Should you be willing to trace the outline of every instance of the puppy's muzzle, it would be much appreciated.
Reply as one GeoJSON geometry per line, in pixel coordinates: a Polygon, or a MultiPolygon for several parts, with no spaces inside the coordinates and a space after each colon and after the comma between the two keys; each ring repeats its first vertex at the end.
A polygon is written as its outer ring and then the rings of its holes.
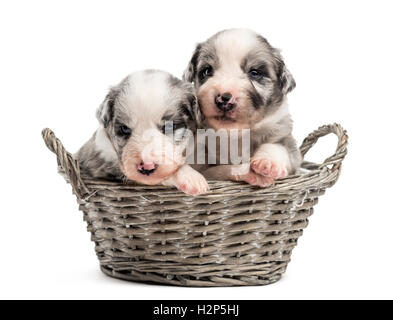
{"type": "Polygon", "coordinates": [[[227,92],[226,92],[222,94],[218,94],[215,98],[215,103],[218,109],[224,112],[227,112],[233,110],[236,105],[235,101],[235,97],[233,97],[231,93],[227,92]]]}
{"type": "Polygon", "coordinates": [[[158,167],[158,165],[154,163],[145,163],[141,162],[137,167],[138,172],[144,175],[150,176],[149,175],[155,172],[158,167]]]}

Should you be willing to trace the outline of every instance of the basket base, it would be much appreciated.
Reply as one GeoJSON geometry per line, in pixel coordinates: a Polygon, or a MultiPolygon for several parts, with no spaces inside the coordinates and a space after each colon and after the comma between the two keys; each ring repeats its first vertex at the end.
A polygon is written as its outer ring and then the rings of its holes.
{"type": "Polygon", "coordinates": [[[272,284],[280,280],[286,268],[285,264],[285,269],[267,277],[242,277],[241,279],[237,279],[226,277],[218,277],[203,279],[193,279],[183,276],[178,276],[172,277],[160,275],[155,273],[142,273],[135,271],[125,273],[116,271],[106,266],[101,266],[100,268],[103,273],[108,276],[117,279],[135,282],[140,282],[148,284],[156,284],[187,287],[220,287],[243,286],[260,286],[272,284]]]}

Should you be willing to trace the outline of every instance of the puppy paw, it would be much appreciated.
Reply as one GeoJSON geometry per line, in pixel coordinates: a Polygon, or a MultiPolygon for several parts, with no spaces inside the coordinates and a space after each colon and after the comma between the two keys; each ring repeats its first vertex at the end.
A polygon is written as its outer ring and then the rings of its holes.
{"type": "Polygon", "coordinates": [[[185,193],[189,195],[196,196],[201,195],[208,192],[209,190],[209,186],[205,178],[198,172],[194,170],[193,171],[189,171],[186,175],[180,174],[178,178],[180,182],[178,186],[178,189],[185,193]]]}
{"type": "Polygon", "coordinates": [[[198,172],[187,165],[182,166],[175,174],[166,180],[163,184],[168,185],[174,186],[181,191],[189,195],[195,196],[203,194],[209,192],[209,186],[206,180],[203,175],[198,172]]]}
{"type": "Polygon", "coordinates": [[[258,186],[264,188],[274,185],[274,179],[270,177],[260,175],[252,171],[244,175],[241,175],[235,176],[235,180],[238,181],[242,181],[252,185],[258,186]]]}
{"type": "Polygon", "coordinates": [[[277,161],[272,160],[268,158],[255,158],[257,159],[252,159],[251,163],[251,167],[254,172],[266,177],[272,178],[273,180],[280,179],[284,178],[288,176],[288,172],[284,164],[281,163],[277,161]]]}

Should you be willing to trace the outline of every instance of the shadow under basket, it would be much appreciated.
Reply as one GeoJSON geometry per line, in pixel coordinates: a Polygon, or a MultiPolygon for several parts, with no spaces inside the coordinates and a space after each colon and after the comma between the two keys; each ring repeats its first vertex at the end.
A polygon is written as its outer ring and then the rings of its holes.
{"type": "Polygon", "coordinates": [[[326,188],[333,186],[339,177],[342,162],[347,152],[347,132],[337,123],[320,127],[306,138],[300,148],[303,157],[320,137],[333,133],[338,136],[338,145],[335,153],[321,164],[302,162],[302,174],[277,181],[275,185],[264,189],[241,183],[210,181],[211,190],[208,194],[196,197],[189,196],[171,187],[157,186],[147,186],[92,179],[81,175],[77,161],[67,152],[51,130],[43,129],[43,137],[48,148],[57,155],[59,170],[72,186],[93,241],[102,271],[109,276],[126,280],[196,287],[265,285],[278,281],[286,269],[291,257],[291,253],[308,222],[319,196],[324,194],[326,188]]]}

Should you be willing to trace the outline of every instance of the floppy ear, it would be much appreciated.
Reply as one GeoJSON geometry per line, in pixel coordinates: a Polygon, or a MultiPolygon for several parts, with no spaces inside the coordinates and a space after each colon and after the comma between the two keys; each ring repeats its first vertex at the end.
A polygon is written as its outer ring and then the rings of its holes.
{"type": "Polygon", "coordinates": [[[284,95],[292,91],[296,87],[296,83],[292,75],[287,68],[280,53],[276,48],[274,51],[274,55],[276,66],[277,77],[279,85],[281,90],[284,95]]]}
{"type": "Polygon", "coordinates": [[[196,96],[193,96],[192,103],[191,102],[192,113],[198,128],[200,126],[204,119],[204,117],[199,106],[199,104],[196,96]]]}
{"type": "Polygon", "coordinates": [[[106,95],[105,99],[101,104],[99,107],[96,112],[96,116],[100,124],[102,124],[106,129],[112,120],[114,115],[114,106],[116,98],[118,94],[118,90],[115,88],[111,88],[109,93],[106,95]]]}
{"type": "Polygon", "coordinates": [[[182,79],[185,81],[190,82],[194,82],[196,75],[196,68],[199,55],[201,46],[201,44],[198,44],[195,49],[191,59],[186,69],[183,73],[182,79]]]}
{"type": "Polygon", "coordinates": [[[203,116],[199,107],[195,91],[195,89],[191,83],[183,81],[183,88],[187,91],[188,95],[188,103],[186,107],[187,109],[187,113],[189,113],[193,121],[198,125],[203,121],[203,116]]]}

